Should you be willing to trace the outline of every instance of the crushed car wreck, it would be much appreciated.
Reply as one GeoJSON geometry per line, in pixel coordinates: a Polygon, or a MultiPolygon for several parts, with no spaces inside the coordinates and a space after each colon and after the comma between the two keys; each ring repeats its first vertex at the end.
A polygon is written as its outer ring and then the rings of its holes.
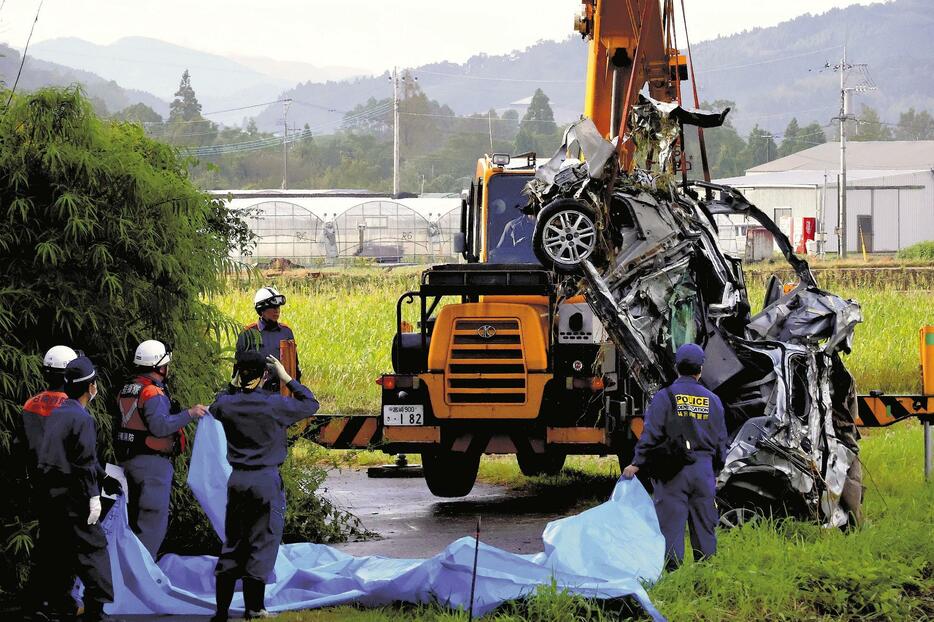
{"type": "Polygon", "coordinates": [[[648,162],[647,169],[622,169],[615,145],[604,138],[586,117],[567,130],[564,144],[525,187],[537,220],[533,243],[538,260],[562,276],[564,296],[583,294],[620,354],[619,382],[636,403],[647,399],[676,376],[673,354],[682,343],[699,343],[708,351],[702,381],[723,399],[732,443],[717,485],[722,517],[727,526],[760,515],[787,516],[818,521],[827,526],[842,526],[859,520],[861,491],[854,382],[839,356],[850,351],[855,324],[861,321],[860,305],[820,289],[806,261],[796,256],[788,239],[769,218],[733,188],[700,182],[678,184],[669,166],[672,140],[683,124],[720,125],[726,113],[690,111],[644,98],[632,109],[630,137],[636,140],[636,152],[648,162]],[[775,276],[769,284],[762,311],[752,316],[741,263],[718,248],[715,215],[745,215],[768,229],[799,280],[787,291],[775,276]],[[662,165],[652,172],[653,155],[662,165]]]}

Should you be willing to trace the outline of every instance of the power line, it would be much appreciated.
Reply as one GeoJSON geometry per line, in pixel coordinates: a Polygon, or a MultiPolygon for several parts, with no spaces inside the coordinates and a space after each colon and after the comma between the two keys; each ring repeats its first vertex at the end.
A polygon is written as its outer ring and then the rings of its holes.
{"type": "MultiPolygon", "coordinates": [[[[487,116],[480,117],[439,114],[427,113],[422,113],[402,112],[399,114],[410,116],[445,118],[451,118],[461,120],[481,121],[487,123],[489,120],[487,116]]],[[[528,119],[520,122],[531,123],[550,123],[558,125],[556,121],[528,119]]],[[[514,120],[500,118],[491,120],[494,122],[502,122],[519,124],[520,120],[518,119],[514,120]]]]}
{"type": "Polygon", "coordinates": [[[293,103],[308,107],[324,110],[328,112],[335,113],[340,113],[345,114],[349,112],[347,111],[341,110],[330,107],[317,104],[310,103],[295,99],[293,99],[293,103]]]}
{"type": "Polygon", "coordinates": [[[698,75],[723,71],[753,67],[778,62],[783,62],[792,59],[810,56],[819,53],[841,49],[842,45],[837,45],[808,52],[772,59],[741,64],[711,68],[697,71],[698,75]]]}
{"type": "Polygon", "coordinates": [[[18,71],[16,77],[3,113],[5,115],[10,105],[19,81],[27,55],[28,49],[34,30],[35,26],[38,22],[39,16],[44,0],[40,0],[24,49],[18,71]]]}
{"type": "Polygon", "coordinates": [[[283,99],[273,101],[261,103],[234,108],[223,110],[208,112],[200,113],[203,115],[213,115],[243,110],[276,104],[281,103],[287,100],[283,99]]]}
{"type": "MultiPolygon", "coordinates": [[[[209,145],[197,147],[180,147],[185,152],[196,157],[224,155],[249,152],[266,149],[274,146],[289,145],[313,136],[315,132],[322,130],[326,126],[318,126],[318,128],[310,128],[288,138],[272,136],[238,143],[228,143],[217,145],[209,145]]],[[[388,110],[381,110],[386,106],[378,106],[374,109],[363,111],[351,116],[350,120],[361,120],[365,117],[370,117],[382,114],[388,110]]],[[[341,125],[346,126],[346,119],[341,125]]]]}
{"type": "Polygon", "coordinates": [[[585,80],[569,80],[547,79],[529,79],[509,78],[485,76],[477,76],[473,75],[448,73],[424,70],[418,70],[417,73],[422,74],[434,75],[462,79],[505,82],[536,83],[576,84],[583,84],[585,80]]]}

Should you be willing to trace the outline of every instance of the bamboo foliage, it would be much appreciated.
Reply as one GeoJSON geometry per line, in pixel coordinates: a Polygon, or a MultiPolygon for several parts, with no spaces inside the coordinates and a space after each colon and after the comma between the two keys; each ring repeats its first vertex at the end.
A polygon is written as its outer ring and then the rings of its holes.
{"type": "MultiPolygon", "coordinates": [[[[26,398],[42,389],[41,357],[48,348],[59,343],[83,350],[98,365],[100,397],[93,405],[105,458],[110,449],[110,424],[115,393],[128,371],[133,349],[142,340],[156,337],[174,349],[173,372],[169,382],[175,396],[184,403],[208,400],[221,385],[219,335],[236,328],[226,316],[205,300],[224,290],[231,249],[248,249],[251,236],[243,223],[189,181],[189,162],[172,147],[147,139],[139,125],[101,121],[78,88],[47,89],[14,98],[8,109],[0,110],[0,255],[0,453],[3,457],[1,489],[14,485],[22,467],[9,458],[14,423],[26,398]]],[[[22,543],[27,510],[9,502],[0,511],[4,532],[0,541],[0,590],[14,589],[23,576],[21,561],[30,548],[22,543]]]]}

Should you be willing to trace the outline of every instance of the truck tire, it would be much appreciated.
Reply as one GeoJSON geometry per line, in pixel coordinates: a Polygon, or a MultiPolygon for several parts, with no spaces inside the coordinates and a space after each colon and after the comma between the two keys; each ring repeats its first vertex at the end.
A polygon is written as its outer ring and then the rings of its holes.
{"type": "Polygon", "coordinates": [[[528,477],[546,475],[550,476],[557,475],[563,468],[566,458],[566,454],[553,452],[541,454],[529,453],[521,453],[517,454],[517,459],[521,473],[528,477]]]}
{"type": "Polygon", "coordinates": [[[429,489],[435,496],[448,498],[465,496],[470,493],[475,482],[479,467],[480,455],[442,450],[421,453],[425,481],[429,489]]]}
{"type": "Polygon", "coordinates": [[[536,256],[543,265],[561,274],[578,274],[582,272],[581,263],[588,258],[595,265],[599,265],[599,233],[596,226],[597,218],[592,208],[583,202],[572,199],[558,199],[545,206],[538,215],[533,238],[533,248],[536,256]]]}

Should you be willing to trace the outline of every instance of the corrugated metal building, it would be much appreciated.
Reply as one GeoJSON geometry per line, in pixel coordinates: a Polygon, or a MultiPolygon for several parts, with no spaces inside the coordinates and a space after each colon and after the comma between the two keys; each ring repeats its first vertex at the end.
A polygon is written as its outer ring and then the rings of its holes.
{"type": "MultiPolygon", "coordinates": [[[[847,144],[847,251],[892,252],[921,241],[934,239],[934,141],[886,141],[882,142],[852,142],[847,144]]],[[[826,143],[807,150],[749,169],[746,176],[717,180],[741,190],[747,198],[775,220],[779,226],[796,244],[802,233],[803,218],[817,218],[818,241],[823,230],[824,251],[837,252],[839,143],[826,143]]],[[[731,222],[722,221],[721,241],[727,250],[741,252],[744,246],[747,223],[735,219],[731,222]]]]}
{"type": "Polygon", "coordinates": [[[389,262],[410,261],[447,261],[456,259],[452,244],[452,235],[460,229],[461,198],[456,195],[425,195],[418,197],[394,198],[390,195],[352,190],[232,190],[211,192],[215,197],[230,198],[228,203],[231,208],[242,212],[251,230],[258,237],[252,258],[241,258],[254,264],[281,258],[303,265],[327,264],[360,258],[389,262]]]}

